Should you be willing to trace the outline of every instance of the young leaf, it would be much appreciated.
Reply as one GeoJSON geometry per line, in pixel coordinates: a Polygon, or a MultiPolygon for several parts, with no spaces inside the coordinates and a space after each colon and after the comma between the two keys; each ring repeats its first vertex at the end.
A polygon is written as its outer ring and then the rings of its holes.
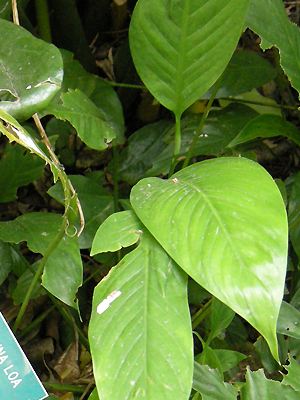
{"type": "Polygon", "coordinates": [[[173,175],[171,179],[148,178],[141,180],[131,191],[131,203],[135,212],[142,222],[168,253],[191,277],[212,294],[247,320],[266,338],[274,357],[278,359],[276,332],[276,324],[283,294],[287,256],[287,219],[284,204],[277,186],[267,172],[255,162],[241,158],[220,158],[197,163],[173,175]]]}
{"type": "Polygon", "coordinates": [[[155,240],[145,231],[139,246],[126,256],[122,260],[95,289],[93,303],[89,334],[96,383],[100,399],[118,400],[123,399],[156,400],[186,400],[189,396],[192,383],[193,359],[193,348],[190,318],[187,300],[187,277],[170,258],[155,240]]]}
{"type": "Polygon", "coordinates": [[[300,92],[300,77],[299,73],[300,55],[300,31],[298,27],[289,20],[285,10],[284,3],[280,0],[251,0],[246,20],[247,26],[260,36],[262,40],[261,45],[262,49],[266,49],[275,46],[279,49],[280,54],[281,64],[284,70],[291,82],[292,86],[300,92]]]}
{"type": "Polygon", "coordinates": [[[113,252],[119,250],[123,247],[127,247],[136,243],[139,239],[142,233],[143,233],[141,224],[134,213],[133,211],[126,211],[115,213],[108,217],[98,229],[94,238],[91,253],[92,256],[102,252],[113,252]]]}
{"type": "Polygon", "coordinates": [[[222,378],[220,374],[217,369],[212,369],[206,365],[202,365],[196,362],[195,361],[194,366],[193,389],[200,393],[202,397],[202,400],[237,400],[237,390],[231,385],[227,383],[224,383],[222,378]]]}
{"type": "Polygon", "coordinates": [[[0,19],[0,35],[1,39],[0,50],[0,95],[1,93],[0,109],[5,111],[19,120],[24,120],[30,117],[35,113],[43,110],[59,90],[63,79],[63,64],[60,52],[56,47],[36,38],[23,28],[6,20],[0,19]]]}
{"type": "MultiPolygon", "coordinates": [[[[50,255],[45,267],[42,279],[43,286],[51,293],[65,303],[75,308],[76,306],[74,301],[78,289],[82,283],[82,264],[78,245],[77,241],[77,237],[69,237],[65,235],[59,244],[50,255]]],[[[32,252],[44,255],[60,228],[62,223],[62,216],[57,214],[51,213],[35,212],[37,213],[28,213],[21,216],[12,221],[4,222],[0,222],[0,239],[6,242],[18,243],[26,241],[29,248],[32,252]]]]}
{"type": "Polygon", "coordinates": [[[224,330],[225,330],[232,321],[235,315],[234,311],[227,306],[216,298],[213,298],[211,307],[210,320],[210,331],[208,339],[209,343],[216,337],[224,330]]]}
{"type": "Polygon", "coordinates": [[[136,68],[142,80],[153,95],[159,102],[172,111],[178,116],[212,86],[225,69],[234,51],[243,28],[245,16],[249,0],[209,0],[139,0],[134,10],[129,32],[130,46],[136,68]]]}

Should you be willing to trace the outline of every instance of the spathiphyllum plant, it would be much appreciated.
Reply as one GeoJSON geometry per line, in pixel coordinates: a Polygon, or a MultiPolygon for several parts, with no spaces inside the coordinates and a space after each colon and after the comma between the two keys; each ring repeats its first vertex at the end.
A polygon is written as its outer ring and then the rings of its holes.
{"type": "MultiPolygon", "coordinates": [[[[300,398],[300,284],[299,275],[300,239],[300,212],[299,137],[298,92],[300,88],[300,30],[291,20],[294,10],[279,0],[153,0],[97,2],[63,2],[35,2],[36,17],[32,19],[29,2],[19,1],[20,27],[13,1],[14,19],[10,22],[10,4],[0,10],[0,129],[2,133],[0,169],[0,203],[23,204],[27,186],[38,193],[41,204],[33,203],[4,216],[0,225],[0,284],[18,309],[14,316],[14,331],[22,337],[28,305],[40,301],[51,303],[69,322],[78,353],[85,353],[93,367],[93,377],[80,399],[99,400],[250,400],[254,399],[291,400],[300,398]],[[112,13],[112,24],[108,30],[117,34],[107,58],[104,77],[102,60],[97,71],[82,54],[93,46],[83,47],[74,55],[79,38],[88,38],[99,9],[112,13]],[[62,31],[58,12],[66,7],[65,26],[62,31]],[[64,30],[70,29],[74,39],[62,40],[64,30]],[[151,109],[144,119],[140,115],[145,107],[151,109]],[[131,67],[131,75],[126,75],[126,61],[131,67]]],[[[54,367],[61,383],[77,384],[59,373],[61,369],[54,367]]],[[[45,322],[43,318],[31,322],[34,328],[45,322]]]]}

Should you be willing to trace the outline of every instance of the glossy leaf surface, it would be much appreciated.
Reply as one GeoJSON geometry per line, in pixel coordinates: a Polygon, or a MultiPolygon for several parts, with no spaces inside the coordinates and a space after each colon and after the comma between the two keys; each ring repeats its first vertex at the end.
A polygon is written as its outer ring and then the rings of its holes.
{"type": "Polygon", "coordinates": [[[275,46],[279,49],[280,55],[280,62],[291,83],[294,88],[300,91],[300,76],[299,72],[300,58],[300,32],[299,27],[290,21],[285,11],[284,3],[280,0],[251,0],[246,20],[246,25],[262,38],[261,47],[265,49],[275,46]]]}
{"type": "Polygon", "coordinates": [[[248,5],[248,0],[189,0],[139,0],[134,10],[129,33],[131,51],[136,69],[146,86],[158,101],[177,115],[179,115],[189,106],[208,90],[223,72],[233,53],[243,29],[244,19],[248,5]]]}
{"type": "Polygon", "coordinates": [[[159,400],[188,399],[192,385],[193,351],[192,336],[186,290],[187,282],[186,276],[148,233],[144,231],[140,246],[123,258],[119,264],[111,270],[108,276],[99,283],[94,292],[92,315],[89,330],[89,336],[94,368],[94,374],[100,398],[114,400],[124,399],[139,400],[159,400]]]}
{"type": "MultiPolygon", "coordinates": [[[[62,301],[75,308],[74,300],[78,289],[82,283],[82,264],[76,236],[72,238],[65,235],[62,240],[51,254],[45,266],[42,281],[44,287],[51,293],[62,301]]],[[[29,248],[32,252],[44,255],[60,228],[62,221],[62,216],[54,213],[48,213],[39,212],[35,213],[28,213],[21,216],[12,221],[4,222],[0,222],[0,239],[7,242],[18,243],[26,241],[29,248]]]]}
{"type": "Polygon", "coordinates": [[[43,110],[59,90],[63,79],[63,64],[60,52],[56,47],[36,38],[23,28],[0,18],[0,34],[1,38],[0,51],[0,109],[14,116],[15,118],[24,120],[30,117],[35,113],[43,110]]]}
{"type": "Polygon", "coordinates": [[[241,158],[219,158],[195,164],[175,174],[171,179],[147,178],[136,184],[131,193],[131,203],[136,213],[142,222],[170,255],[191,277],[220,300],[251,323],[266,339],[274,356],[278,359],[276,333],[276,324],[282,298],[286,270],[287,250],[287,219],[284,205],[279,190],[269,174],[255,162],[241,158]]]}

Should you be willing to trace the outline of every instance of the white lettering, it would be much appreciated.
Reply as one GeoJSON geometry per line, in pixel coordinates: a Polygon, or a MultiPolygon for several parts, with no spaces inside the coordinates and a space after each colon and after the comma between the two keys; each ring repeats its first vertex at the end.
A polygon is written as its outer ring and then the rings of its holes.
{"type": "Polygon", "coordinates": [[[4,373],[8,376],[8,371],[14,367],[13,364],[10,364],[9,366],[4,369],[4,373]]]}
{"type": "Polygon", "coordinates": [[[2,365],[8,358],[8,356],[6,355],[2,355],[4,356],[0,356],[0,365],[2,365]]]}
{"type": "MultiPolygon", "coordinates": [[[[13,364],[9,364],[6,368],[3,369],[4,374],[7,376],[9,382],[13,387],[14,390],[18,385],[22,383],[22,379],[19,378],[19,372],[18,372],[14,370],[14,366],[13,364]]],[[[1,365],[8,359],[8,355],[7,355],[5,350],[2,344],[0,344],[0,365],[1,365]]]]}
{"type": "Polygon", "coordinates": [[[14,390],[22,381],[22,379],[19,379],[11,381],[11,385],[12,383],[14,390]]]}
{"type": "Polygon", "coordinates": [[[12,372],[8,375],[8,379],[11,381],[15,380],[17,377],[18,379],[19,373],[15,371],[13,372],[12,372]]]}

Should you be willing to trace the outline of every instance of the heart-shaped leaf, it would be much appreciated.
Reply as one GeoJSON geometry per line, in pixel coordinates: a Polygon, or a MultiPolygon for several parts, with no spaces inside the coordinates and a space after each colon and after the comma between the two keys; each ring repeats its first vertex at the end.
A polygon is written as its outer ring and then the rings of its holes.
{"type": "Polygon", "coordinates": [[[219,158],[195,164],[173,175],[172,179],[146,178],[139,182],[133,189],[131,195],[131,203],[136,213],[142,222],[170,255],[192,278],[253,325],[266,339],[274,357],[278,359],[276,332],[276,324],[283,294],[287,255],[287,219],[284,204],[279,191],[271,176],[257,163],[241,158],[219,158]]]}
{"type": "Polygon", "coordinates": [[[5,111],[18,119],[26,119],[30,117],[35,113],[43,110],[54,96],[59,90],[63,79],[63,63],[61,55],[59,51],[56,47],[36,38],[23,28],[0,18],[0,35],[1,39],[0,50],[0,109],[5,111]]]}
{"type": "Polygon", "coordinates": [[[134,10],[130,27],[130,45],[134,63],[141,78],[152,94],[166,107],[171,110],[178,116],[189,106],[209,89],[222,73],[227,65],[235,49],[244,25],[244,20],[249,0],[139,0],[134,10]]]}
{"type": "Polygon", "coordinates": [[[148,232],[143,232],[141,243],[136,249],[123,258],[119,264],[111,270],[108,276],[95,288],[89,334],[96,383],[100,398],[114,400],[127,399],[150,400],[188,400],[192,384],[193,362],[193,350],[191,326],[187,298],[187,282],[186,275],[172,260],[148,232]]]}

